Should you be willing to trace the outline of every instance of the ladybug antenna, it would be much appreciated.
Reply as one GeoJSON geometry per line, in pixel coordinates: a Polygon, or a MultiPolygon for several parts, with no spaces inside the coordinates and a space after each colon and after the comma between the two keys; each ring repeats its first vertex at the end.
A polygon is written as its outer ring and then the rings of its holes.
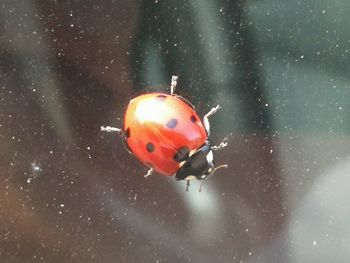
{"type": "MultiPolygon", "coordinates": [[[[223,164],[218,166],[217,166],[213,168],[213,169],[210,173],[205,179],[207,179],[209,177],[213,176],[215,172],[219,169],[224,168],[228,168],[228,165],[227,164],[223,164]]],[[[202,180],[199,188],[199,192],[201,192],[203,187],[203,185],[206,180],[202,180]]]]}
{"type": "Polygon", "coordinates": [[[186,190],[188,193],[189,190],[190,182],[191,181],[187,180],[186,185],[186,190]]]}
{"type": "Polygon", "coordinates": [[[171,85],[170,89],[172,91],[170,92],[172,96],[174,94],[177,84],[178,77],[177,75],[173,75],[171,79],[171,85]]]}

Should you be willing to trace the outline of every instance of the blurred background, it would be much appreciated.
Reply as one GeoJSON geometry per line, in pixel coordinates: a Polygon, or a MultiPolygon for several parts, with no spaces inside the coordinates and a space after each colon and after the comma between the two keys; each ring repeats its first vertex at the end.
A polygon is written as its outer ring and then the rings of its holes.
{"type": "Polygon", "coordinates": [[[350,193],[350,58],[350,2],[346,0],[279,1],[275,0],[180,0],[176,1],[106,0],[65,1],[47,0],[1,0],[0,8],[0,262],[310,262],[348,262],[350,258],[350,193]],[[202,192],[198,192],[199,184],[193,183],[187,193],[184,182],[177,182],[171,177],[156,175],[149,179],[141,177],[148,170],[126,151],[117,135],[100,133],[100,125],[121,126],[124,111],[129,99],[143,92],[156,91],[168,92],[168,85],[172,74],[179,74],[178,93],[192,101],[201,116],[217,103],[223,107],[212,119],[212,140],[219,143],[224,136],[229,136],[229,146],[216,154],[217,164],[227,163],[230,169],[223,169],[206,182],[202,192]]]}

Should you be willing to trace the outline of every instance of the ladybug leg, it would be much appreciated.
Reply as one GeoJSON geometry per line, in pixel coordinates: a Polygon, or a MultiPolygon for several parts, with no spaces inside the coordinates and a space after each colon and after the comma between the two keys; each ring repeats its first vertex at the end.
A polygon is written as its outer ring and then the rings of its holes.
{"type": "Polygon", "coordinates": [[[228,138],[226,137],[225,137],[222,142],[218,145],[211,146],[211,149],[215,151],[218,150],[220,150],[226,147],[228,143],[227,142],[228,138]]]}
{"type": "Polygon", "coordinates": [[[108,126],[101,126],[101,131],[110,132],[118,132],[118,133],[122,132],[122,129],[114,127],[108,126]]]}
{"type": "Polygon", "coordinates": [[[188,193],[189,190],[190,182],[188,179],[186,182],[186,190],[188,193]]]}
{"type": "Polygon", "coordinates": [[[199,192],[202,192],[203,185],[205,181],[206,180],[202,180],[199,188],[199,192]]]}
{"type": "Polygon", "coordinates": [[[218,106],[212,108],[203,118],[203,123],[209,137],[210,133],[210,128],[209,117],[215,113],[221,108],[220,105],[216,105],[218,106]]]}
{"type": "Polygon", "coordinates": [[[170,90],[171,88],[171,95],[173,95],[175,91],[177,85],[177,81],[178,77],[177,75],[173,75],[171,81],[171,85],[170,90]]]}
{"type": "Polygon", "coordinates": [[[132,154],[133,153],[129,146],[128,145],[126,141],[126,136],[123,130],[119,128],[108,126],[101,126],[101,131],[112,133],[112,132],[116,132],[121,136],[124,146],[128,152],[132,154]]]}
{"type": "Polygon", "coordinates": [[[154,170],[152,169],[154,168],[150,168],[144,176],[145,178],[149,178],[150,175],[152,175],[154,170]]]}

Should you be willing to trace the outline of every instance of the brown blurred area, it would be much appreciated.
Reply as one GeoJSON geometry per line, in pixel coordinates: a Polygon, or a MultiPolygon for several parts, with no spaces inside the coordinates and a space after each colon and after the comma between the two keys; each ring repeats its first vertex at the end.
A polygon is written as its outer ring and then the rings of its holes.
{"type": "MultiPolygon", "coordinates": [[[[254,40],[245,26],[243,1],[222,1],[225,8],[231,6],[235,10],[232,17],[239,22],[233,22],[232,35],[240,37],[232,47],[238,55],[232,63],[223,64],[225,68],[230,65],[239,69],[232,75],[239,76],[237,82],[228,80],[229,87],[236,85],[234,90],[222,89],[226,84],[219,83],[217,90],[208,88],[211,79],[205,73],[211,71],[204,67],[203,79],[195,79],[200,73],[193,71],[193,64],[198,63],[195,40],[190,39],[189,44],[173,45],[176,35],[169,38],[145,37],[155,24],[145,22],[148,15],[166,29],[172,18],[161,24],[162,12],[156,9],[154,17],[146,1],[43,1],[8,1],[1,2],[0,74],[0,262],[294,262],[291,258],[293,243],[290,238],[293,232],[288,226],[298,212],[291,209],[301,203],[316,179],[328,166],[321,166],[335,156],[344,161],[348,153],[346,136],[321,136],[283,134],[274,129],[273,115],[266,110],[269,99],[259,62],[254,56],[259,50],[253,48],[254,40]],[[198,107],[200,114],[208,111],[218,96],[224,102],[223,111],[214,116],[213,141],[217,142],[229,135],[229,146],[216,154],[218,164],[227,163],[230,168],[221,170],[204,184],[203,192],[198,192],[199,184],[193,183],[189,192],[185,192],[185,182],[175,182],[174,178],[155,175],[148,180],[142,177],[146,170],[133,156],[128,154],[117,135],[100,133],[100,125],[121,126],[124,109],[130,99],[147,85],[169,83],[146,81],[138,70],[144,64],[136,54],[149,39],[166,42],[158,51],[166,54],[161,66],[167,78],[176,73],[180,73],[180,93],[189,94],[194,101],[201,100],[198,107]],[[240,105],[244,115],[238,115],[225,105],[240,105]],[[168,63],[168,56],[173,56],[178,62],[168,63]],[[249,128],[236,129],[233,122],[249,128]],[[320,157],[317,152],[328,152],[320,157]],[[192,49],[194,56],[187,55],[192,49]]],[[[175,13],[179,11],[170,4],[163,4],[163,10],[175,13]]],[[[233,55],[226,50],[226,59],[233,55]]],[[[184,21],[182,27],[191,27],[184,21]]]]}

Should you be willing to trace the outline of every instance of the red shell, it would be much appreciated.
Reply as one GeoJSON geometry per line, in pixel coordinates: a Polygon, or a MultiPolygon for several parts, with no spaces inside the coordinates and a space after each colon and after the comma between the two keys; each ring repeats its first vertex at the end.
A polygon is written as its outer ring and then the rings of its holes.
{"type": "Polygon", "coordinates": [[[126,137],[126,142],[131,150],[139,160],[148,166],[152,167],[159,173],[170,176],[174,174],[180,168],[180,163],[176,161],[174,157],[180,148],[187,147],[189,151],[195,150],[204,144],[207,138],[207,134],[202,122],[192,107],[178,96],[160,93],[150,93],[141,95],[131,100],[126,110],[124,118],[124,130],[126,137]]]}

